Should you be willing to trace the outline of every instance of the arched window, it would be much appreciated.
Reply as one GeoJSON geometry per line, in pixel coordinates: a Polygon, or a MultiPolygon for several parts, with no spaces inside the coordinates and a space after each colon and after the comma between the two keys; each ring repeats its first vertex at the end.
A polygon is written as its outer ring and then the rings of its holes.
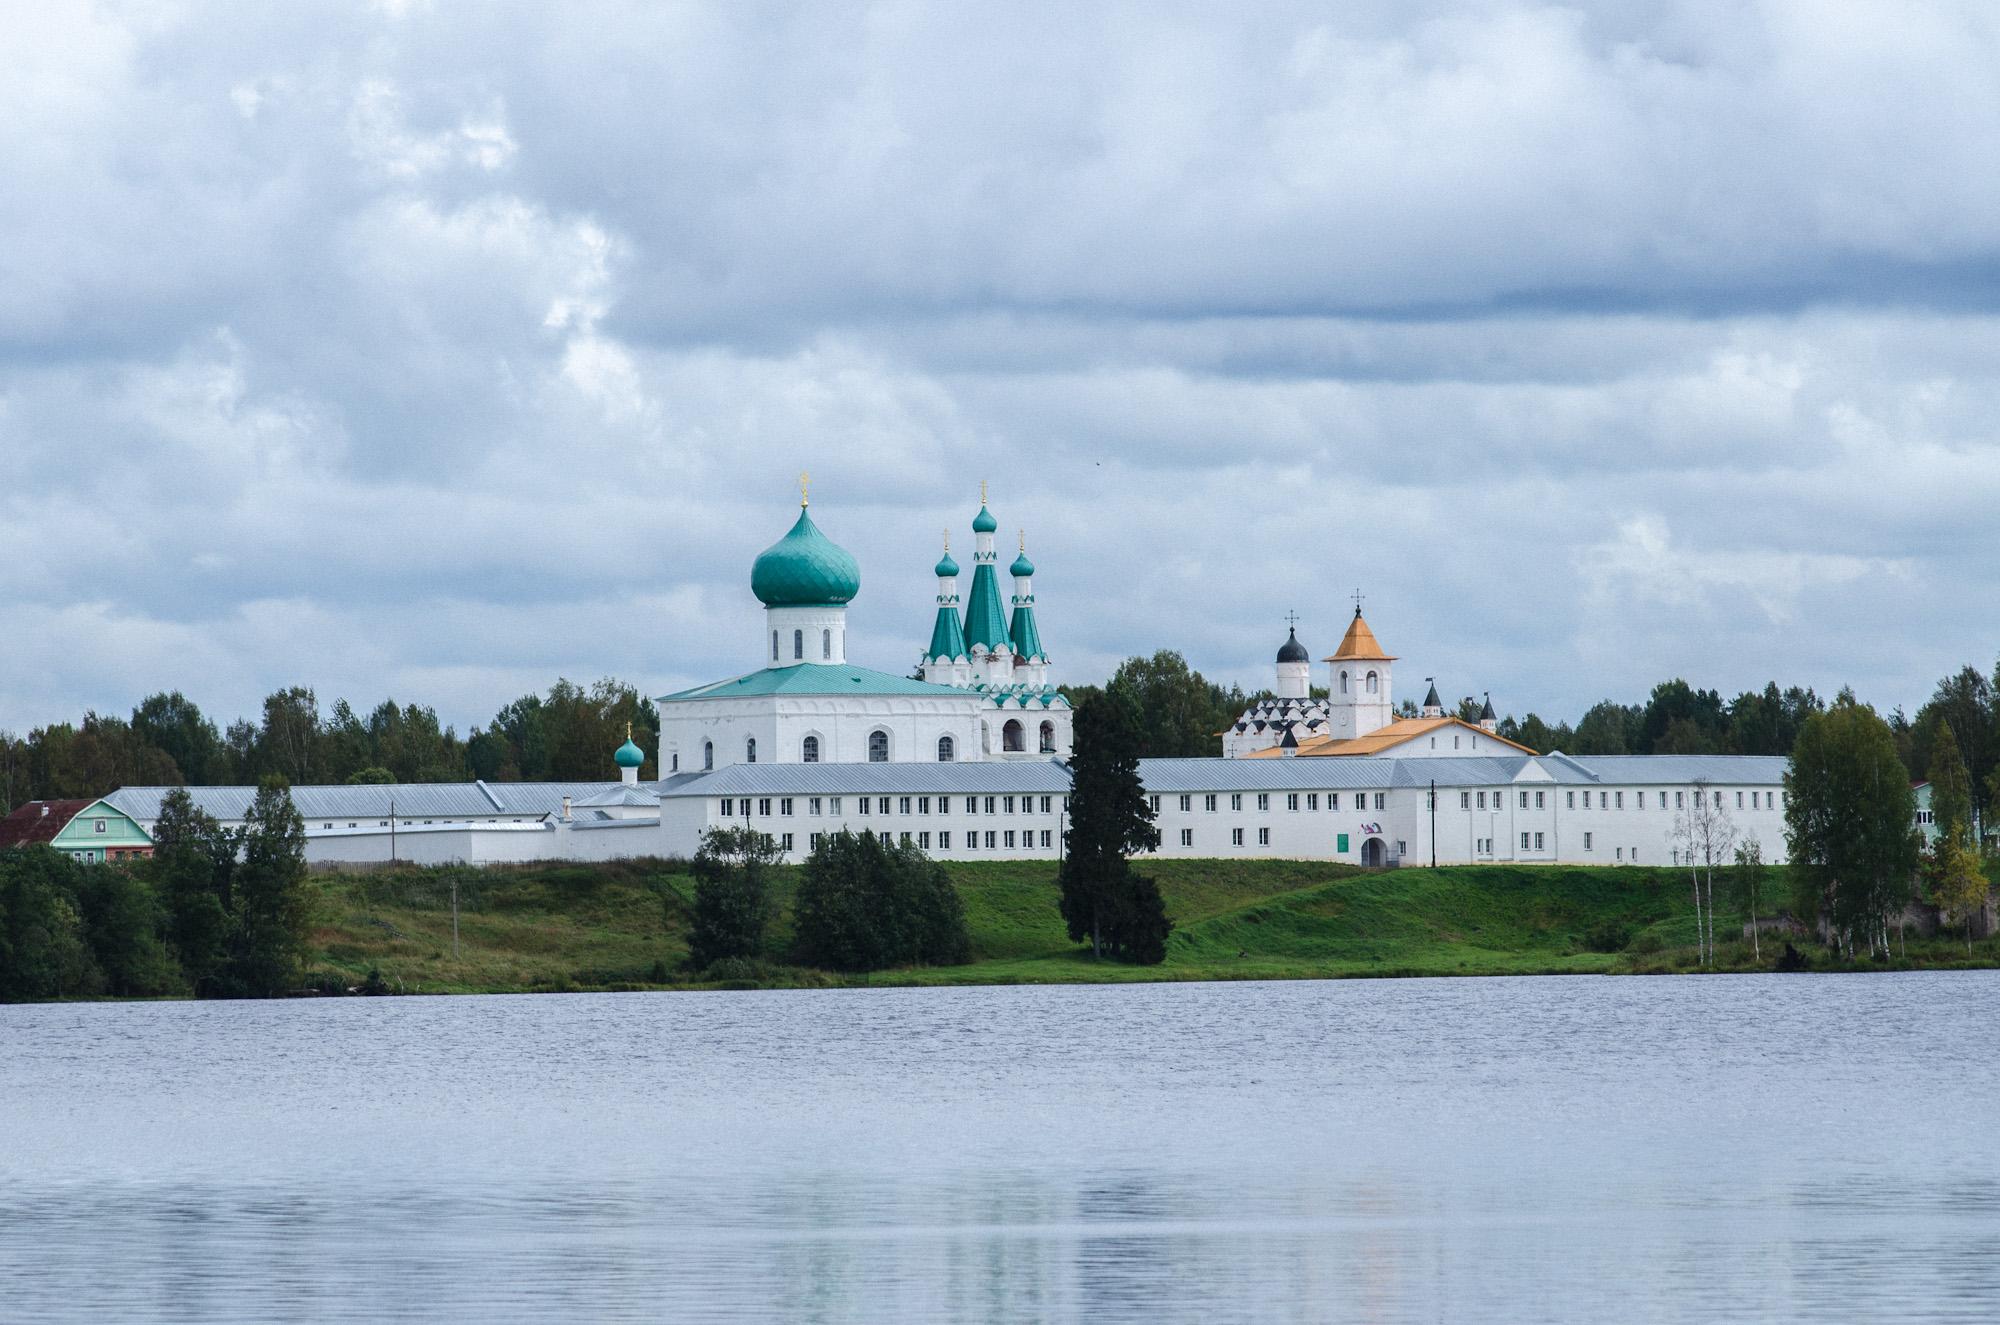
{"type": "Polygon", "coordinates": [[[1339,675],[1339,687],[1340,693],[1345,694],[1349,692],[1348,677],[1348,673],[1343,670],[1339,675]]]}
{"type": "Polygon", "coordinates": [[[671,771],[678,773],[678,753],[676,752],[671,755],[671,771]]]}
{"type": "Polygon", "coordinates": [[[870,733],[868,740],[868,762],[889,762],[889,739],[887,731],[877,730],[870,733]]]}
{"type": "Polygon", "coordinates": [[[820,753],[820,747],[819,738],[815,735],[809,735],[803,738],[801,753],[802,763],[819,763],[820,753]]]}
{"type": "Polygon", "coordinates": [[[803,660],[803,631],[795,629],[793,643],[794,660],[803,660]]]}
{"type": "Polygon", "coordinates": [[[1051,721],[1043,721],[1039,729],[1039,749],[1041,753],[1050,754],[1056,751],[1055,727],[1051,721]]]}
{"type": "Polygon", "coordinates": [[[1371,695],[1379,693],[1379,678],[1377,672],[1371,671],[1366,676],[1367,693],[1371,695]]]}
{"type": "Polygon", "coordinates": [[[746,762],[752,764],[757,763],[757,745],[755,737],[746,739],[746,762]]]}
{"type": "Polygon", "coordinates": [[[955,758],[955,741],[949,734],[938,737],[937,746],[937,762],[953,762],[955,758]]]}
{"type": "Polygon", "coordinates": [[[827,628],[822,630],[822,656],[824,660],[830,660],[832,655],[831,642],[831,629],[827,628]]]}
{"type": "Polygon", "coordinates": [[[704,771],[714,770],[714,747],[712,742],[704,742],[703,753],[703,765],[704,771]]]}
{"type": "Polygon", "coordinates": [[[1002,752],[1022,752],[1025,748],[1023,725],[1016,719],[1010,719],[1003,725],[1002,736],[1002,752]]]}
{"type": "Polygon", "coordinates": [[[780,652],[779,633],[774,629],[771,638],[771,660],[776,663],[780,658],[780,652]]]}

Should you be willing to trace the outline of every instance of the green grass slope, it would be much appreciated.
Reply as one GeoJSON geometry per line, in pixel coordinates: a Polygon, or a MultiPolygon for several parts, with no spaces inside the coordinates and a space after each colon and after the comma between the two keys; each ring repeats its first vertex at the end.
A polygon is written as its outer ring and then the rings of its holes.
{"type": "MultiPolygon", "coordinates": [[[[755,984],[956,984],[1667,971],[1694,967],[1694,927],[1686,874],[1671,869],[1485,866],[1367,872],[1332,863],[1267,861],[1148,861],[1177,924],[1164,965],[1141,968],[1098,962],[1068,940],[1056,910],[1052,868],[1047,862],[985,862],[948,865],[965,903],[974,956],[969,965],[840,977],[783,966],[795,870],[778,872],[780,920],[772,935],[770,964],[750,973],[755,984]]],[[[467,869],[418,869],[316,876],[318,916],[309,966],[323,989],[356,986],[374,969],[392,989],[431,992],[694,986],[715,983],[684,969],[693,880],[677,862],[641,861],[602,865],[467,869]],[[460,900],[460,955],[451,952],[451,887],[456,880],[460,900]]],[[[1724,969],[1770,966],[1783,943],[1766,940],[1760,964],[1740,936],[1743,918],[1725,902],[1716,926],[1724,969]]],[[[1912,965],[2000,965],[2000,943],[1985,941],[1968,960],[1961,942],[1942,938],[1910,946],[1912,965]]],[[[1773,901],[1782,896],[1781,872],[1772,870],[1763,891],[1773,901]]]]}

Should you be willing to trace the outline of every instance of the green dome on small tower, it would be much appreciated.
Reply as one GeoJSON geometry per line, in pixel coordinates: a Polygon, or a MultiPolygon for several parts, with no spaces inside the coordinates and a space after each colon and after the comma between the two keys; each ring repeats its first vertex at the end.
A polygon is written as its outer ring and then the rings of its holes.
{"type": "Polygon", "coordinates": [[[1034,566],[1025,553],[1025,548],[1024,544],[1010,568],[1010,574],[1016,578],[1029,577],[1034,574],[1034,566]]]}
{"type": "Polygon", "coordinates": [[[791,531],[757,557],[752,568],[752,591],[767,607],[839,606],[848,603],[858,594],[860,578],[858,563],[851,554],[824,536],[818,529],[803,506],[791,531]]]}
{"type": "Polygon", "coordinates": [[[645,755],[641,748],[633,741],[631,724],[627,725],[627,737],[623,745],[614,753],[614,762],[620,769],[635,769],[644,764],[645,755]]]}
{"type": "Polygon", "coordinates": [[[983,501],[982,506],[973,522],[972,527],[975,533],[991,533],[997,530],[998,526],[997,521],[991,514],[983,501]]]}

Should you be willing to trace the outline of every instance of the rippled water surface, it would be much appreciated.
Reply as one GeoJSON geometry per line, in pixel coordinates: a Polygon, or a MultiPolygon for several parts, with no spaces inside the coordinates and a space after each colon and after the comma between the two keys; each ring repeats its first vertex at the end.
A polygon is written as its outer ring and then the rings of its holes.
{"type": "Polygon", "coordinates": [[[0,1007],[0,1318],[30,1320],[1087,1320],[1096,1321],[2000,1319],[2000,974],[1851,977],[1574,978],[0,1007]]]}

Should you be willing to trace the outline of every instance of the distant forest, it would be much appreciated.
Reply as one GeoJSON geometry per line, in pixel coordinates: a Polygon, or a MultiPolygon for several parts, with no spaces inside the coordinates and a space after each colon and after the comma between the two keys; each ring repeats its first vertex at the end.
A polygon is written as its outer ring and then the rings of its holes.
{"type": "MultiPolygon", "coordinates": [[[[0,813],[28,800],[96,797],[124,785],[253,784],[266,774],[279,774],[295,785],[380,782],[609,780],[616,774],[610,760],[629,723],[648,758],[640,776],[656,778],[658,714],[634,686],[607,677],[587,687],[559,679],[545,695],[522,695],[462,738],[427,706],[385,700],[363,716],[341,699],[323,711],[313,690],[296,686],[267,696],[257,719],[240,718],[221,729],[179,692],[152,694],[125,717],[86,713],[79,724],[61,723],[16,736],[0,730],[0,813]]],[[[1789,754],[1806,717],[1827,705],[1812,689],[1771,685],[1730,698],[1677,678],[1657,684],[1643,704],[1602,700],[1574,721],[1551,722],[1536,714],[1500,719],[1499,734],[1538,751],[1589,755],[1678,753],[1789,754]]],[[[1148,757],[1219,755],[1221,732],[1268,691],[1251,692],[1210,682],[1171,649],[1125,661],[1104,686],[1064,686],[1078,708],[1112,685],[1132,692],[1144,717],[1143,754],[1148,757]]],[[[1886,716],[1905,766],[1916,779],[1925,777],[1941,723],[1952,727],[1982,808],[2000,751],[2000,666],[1990,675],[1968,665],[1943,679],[1913,717],[1898,709],[1886,716]]],[[[1477,715],[1479,699],[1466,696],[1455,710],[1469,721],[1477,715]]],[[[1405,700],[1399,711],[1414,716],[1417,707],[1405,700]]]]}

